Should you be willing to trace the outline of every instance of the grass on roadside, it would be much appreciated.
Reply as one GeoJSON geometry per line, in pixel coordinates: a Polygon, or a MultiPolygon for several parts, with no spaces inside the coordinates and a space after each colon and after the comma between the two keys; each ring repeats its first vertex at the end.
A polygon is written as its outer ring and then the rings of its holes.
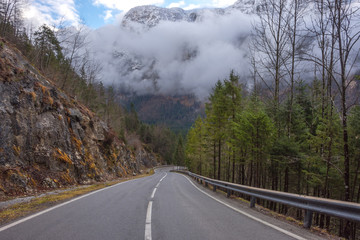
{"type": "Polygon", "coordinates": [[[0,210],[0,225],[3,225],[12,221],[19,218],[32,214],[61,203],[66,201],[97,190],[114,185],[118,183],[123,182],[130,180],[145,177],[154,174],[154,170],[152,168],[149,173],[136,176],[124,179],[109,182],[105,183],[98,183],[87,187],[72,189],[74,190],[65,191],[58,194],[50,195],[42,196],[44,197],[35,198],[28,202],[22,203],[18,203],[6,208],[0,210]]]}

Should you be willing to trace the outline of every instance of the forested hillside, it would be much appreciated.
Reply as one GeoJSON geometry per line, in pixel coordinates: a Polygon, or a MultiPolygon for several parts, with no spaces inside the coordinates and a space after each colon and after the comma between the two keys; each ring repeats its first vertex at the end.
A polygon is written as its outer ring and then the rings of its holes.
{"type": "MultiPolygon", "coordinates": [[[[252,63],[252,86],[240,84],[239,78],[233,71],[225,81],[219,81],[213,88],[206,106],[206,117],[198,118],[188,133],[186,149],[186,165],[194,172],[217,179],[258,187],[281,191],[349,201],[360,202],[360,149],[359,62],[359,41],[360,35],[358,23],[359,17],[356,12],[360,10],[349,1],[301,1],[271,0],[264,5],[258,23],[254,25],[254,34],[251,46],[253,53],[249,58],[252,63]],[[311,5],[317,17],[306,23],[306,3],[311,5]],[[300,29],[306,29],[308,36],[304,39],[304,32],[300,33],[300,29]],[[305,71],[310,65],[314,72],[305,71]]],[[[313,221],[322,228],[338,232],[340,236],[355,237],[356,225],[345,221],[338,222],[328,217],[317,214],[313,221]]],[[[271,209],[301,219],[302,213],[271,203],[263,203],[271,209]]]]}
{"type": "Polygon", "coordinates": [[[124,97],[124,100],[119,100],[126,105],[124,106],[129,106],[130,110],[132,105],[139,115],[139,119],[144,122],[150,124],[163,124],[177,133],[186,134],[188,130],[194,122],[197,116],[204,114],[204,105],[197,100],[196,96],[192,95],[173,96],[157,95],[153,95],[149,94],[140,96],[124,97]]]}

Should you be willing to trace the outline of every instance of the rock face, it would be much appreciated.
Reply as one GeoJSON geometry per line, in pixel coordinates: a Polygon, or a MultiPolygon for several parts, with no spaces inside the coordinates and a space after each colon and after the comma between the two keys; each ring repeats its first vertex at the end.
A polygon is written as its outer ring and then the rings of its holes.
{"type": "Polygon", "coordinates": [[[0,173],[0,195],[13,195],[32,192],[41,189],[54,188],[67,185],[80,184],[110,179],[140,172],[142,168],[156,165],[156,159],[155,155],[144,150],[140,155],[130,149],[116,137],[109,127],[84,106],[80,104],[59,90],[28,63],[18,51],[11,48],[2,42],[0,52],[0,173]]]}

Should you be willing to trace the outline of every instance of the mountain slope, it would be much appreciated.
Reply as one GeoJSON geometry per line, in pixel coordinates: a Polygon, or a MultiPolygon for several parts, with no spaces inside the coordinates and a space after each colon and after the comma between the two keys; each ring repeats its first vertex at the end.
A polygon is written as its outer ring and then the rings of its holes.
{"type": "Polygon", "coordinates": [[[191,126],[198,116],[204,116],[204,105],[197,100],[195,96],[191,95],[168,96],[164,95],[153,95],[149,94],[140,96],[124,97],[120,102],[129,108],[133,104],[135,109],[139,116],[140,120],[149,124],[163,124],[165,125],[177,133],[186,132],[191,126]]]}
{"type": "Polygon", "coordinates": [[[88,109],[55,87],[51,82],[46,79],[17,51],[1,40],[0,59],[0,161],[0,195],[15,195],[23,193],[31,193],[37,190],[60,187],[66,185],[80,184],[126,176],[128,174],[138,173],[144,166],[150,167],[156,164],[156,159],[155,155],[146,151],[142,148],[135,151],[131,150],[121,141],[117,138],[107,124],[103,122],[88,109]]]}

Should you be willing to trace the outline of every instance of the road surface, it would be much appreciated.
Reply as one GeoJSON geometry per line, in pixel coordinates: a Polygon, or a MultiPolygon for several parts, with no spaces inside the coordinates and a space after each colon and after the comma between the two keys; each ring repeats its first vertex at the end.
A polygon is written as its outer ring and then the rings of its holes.
{"type": "Polygon", "coordinates": [[[77,239],[81,240],[118,239],[124,240],[143,239],[165,240],[216,239],[222,240],[231,239],[239,240],[244,239],[319,239],[319,236],[312,235],[309,231],[279,221],[265,216],[227,199],[221,194],[217,194],[205,189],[188,178],[180,174],[168,172],[169,168],[158,169],[154,175],[126,182],[89,194],[56,207],[40,214],[0,227],[0,240],[7,240],[11,239],[16,240],[30,239],[43,240],[77,239]],[[251,218],[241,212],[255,216],[251,218]]]}

